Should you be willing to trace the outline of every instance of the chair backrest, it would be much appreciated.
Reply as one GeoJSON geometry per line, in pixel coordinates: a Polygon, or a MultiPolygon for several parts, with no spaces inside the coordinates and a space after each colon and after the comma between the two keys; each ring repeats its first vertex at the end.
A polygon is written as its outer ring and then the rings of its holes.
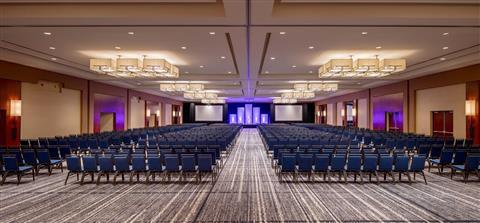
{"type": "Polygon", "coordinates": [[[51,161],[48,150],[46,149],[38,149],[37,152],[37,157],[40,164],[50,164],[51,161]]]}
{"type": "Polygon", "coordinates": [[[378,155],[377,155],[367,154],[369,155],[364,155],[363,171],[375,171],[377,170],[378,160],[378,155]]]}
{"type": "Polygon", "coordinates": [[[64,146],[60,146],[59,148],[60,152],[60,156],[64,159],[66,158],[66,156],[71,154],[71,151],[70,146],[66,145],[64,146]]]}
{"type": "Polygon", "coordinates": [[[452,162],[453,154],[453,150],[447,149],[443,149],[445,150],[442,150],[440,157],[440,164],[450,164],[452,162]]]}
{"type": "Polygon", "coordinates": [[[294,154],[284,154],[283,156],[282,154],[282,158],[281,171],[284,172],[290,172],[295,171],[296,155],[294,154]]]}
{"type": "Polygon", "coordinates": [[[194,171],[195,169],[195,155],[193,154],[182,154],[181,156],[181,160],[182,170],[185,171],[194,171]]]}
{"type": "Polygon", "coordinates": [[[198,154],[198,170],[204,172],[209,172],[213,171],[212,166],[212,156],[209,154],[198,154]]]}
{"type": "Polygon", "coordinates": [[[5,171],[18,171],[19,169],[18,162],[17,164],[17,159],[15,155],[8,154],[4,154],[6,155],[3,155],[3,162],[5,169],[5,171]]]}
{"type": "Polygon", "coordinates": [[[393,167],[393,157],[386,155],[381,155],[379,159],[379,171],[392,171],[393,167]]]}
{"type": "Polygon", "coordinates": [[[179,162],[178,155],[176,154],[165,154],[165,170],[168,171],[179,171],[179,162]]]}
{"type": "Polygon", "coordinates": [[[23,154],[23,159],[26,164],[31,165],[37,165],[38,163],[36,155],[34,150],[32,149],[24,149],[22,150],[23,154]]]}
{"type": "Polygon", "coordinates": [[[327,171],[328,169],[330,158],[331,157],[327,154],[316,154],[315,157],[315,161],[314,163],[316,172],[317,171],[327,171]]]}
{"type": "Polygon", "coordinates": [[[97,164],[97,160],[95,156],[84,156],[82,157],[83,167],[84,171],[90,172],[94,172],[98,171],[97,164]]]}
{"type": "Polygon", "coordinates": [[[129,162],[129,156],[125,155],[114,155],[114,162],[116,171],[123,172],[125,172],[130,171],[129,162]]]}
{"type": "Polygon", "coordinates": [[[423,171],[425,167],[426,156],[422,155],[416,155],[412,157],[412,160],[410,168],[411,171],[423,171]]]}
{"type": "Polygon", "coordinates": [[[360,155],[349,155],[347,163],[347,170],[350,171],[360,171],[361,169],[362,163],[362,159],[360,155]]]}
{"type": "Polygon", "coordinates": [[[442,151],[443,145],[437,144],[433,144],[435,145],[432,145],[430,152],[430,158],[434,159],[439,158],[442,151]]]}
{"type": "Polygon", "coordinates": [[[67,169],[70,171],[74,172],[78,172],[82,171],[81,162],[80,157],[76,156],[72,156],[68,155],[70,156],[66,156],[67,169]]]}
{"type": "Polygon", "coordinates": [[[146,164],[145,155],[143,154],[132,154],[131,160],[132,164],[132,170],[135,171],[146,171],[146,164]]]}
{"type": "Polygon", "coordinates": [[[409,157],[405,155],[397,155],[395,159],[395,171],[408,171],[409,161],[409,157]]]}
{"type": "Polygon", "coordinates": [[[467,155],[467,150],[458,150],[458,148],[455,152],[453,161],[453,165],[461,165],[465,163],[467,155]]]}
{"type": "Polygon", "coordinates": [[[298,170],[301,171],[310,171],[312,170],[313,158],[313,154],[299,154],[298,159],[298,170]]]}
{"type": "Polygon", "coordinates": [[[469,154],[466,159],[465,164],[465,170],[470,171],[474,170],[478,171],[480,163],[480,154],[471,155],[469,154]]]}
{"type": "Polygon", "coordinates": [[[108,172],[114,171],[114,168],[113,159],[112,155],[106,155],[102,156],[99,156],[98,159],[100,171],[110,171],[108,172]]]}
{"type": "Polygon", "coordinates": [[[344,155],[336,155],[331,157],[331,162],[330,166],[331,171],[341,171],[345,170],[346,158],[344,155]]]}
{"type": "Polygon", "coordinates": [[[163,170],[161,162],[161,157],[158,153],[156,154],[148,154],[148,159],[147,157],[148,163],[148,170],[151,171],[161,171],[163,170]]]}
{"type": "Polygon", "coordinates": [[[50,158],[55,159],[61,159],[61,157],[59,153],[59,150],[57,146],[49,146],[47,147],[49,154],[50,158]]]}

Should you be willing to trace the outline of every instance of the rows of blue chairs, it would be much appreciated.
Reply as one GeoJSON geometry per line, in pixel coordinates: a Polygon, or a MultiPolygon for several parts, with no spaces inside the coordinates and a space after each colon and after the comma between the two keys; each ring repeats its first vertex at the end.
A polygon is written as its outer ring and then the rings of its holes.
{"type": "Polygon", "coordinates": [[[21,145],[10,147],[0,146],[0,172],[2,175],[2,183],[8,175],[17,175],[17,183],[19,183],[22,175],[33,170],[33,175],[38,174],[40,168],[47,168],[50,175],[53,167],[59,167],[63,170],[63,164],[67,157],[71,155],[86,156],[125,155],[129,158],[135,154],[142,154],[147,155],[147,151],[156,151],[163,158],[169,154],[175,154],[180,156],[184,154],[192,154],[196,156],[199,154],[209,154],[212,159],[213,167],[221,166],[222,162],[222,157],[228,155],[238,136],[241,128],[240,126],[221,125],[187,124],[185,126],[181,125],[131,130],[126,131],[92,134],[84,134],[75,136],[48,138],[41,138],[34,140],[22,140],[21,145]],[[196,140],[182,141],[187,138],[196,140]],[[116,139],[123,139],[117,142],[116,139]]]}
{"type": "Polygon", "coordinates": [[[92,183],[96,174],[97,176],[96,183],[99,184],[102,176],[106,177],[108,183],[111,173],[113,176],[113,184],[116,184],[118,175],[122,177],[122,183],[125,179],[125,175],[129,174],[129,182],[133,183],[133,178],[136,174],[137,182],[140,180],[140,174],[144,174],[147,183],[154,181],[156,175],[162,176],[163,181],[167,178],[170,182],[172,174],[176,174],[180,176],[180,180],[185,180],[188,175],[195,175],[196,181],[201,181],[202,174],[211,174],[213,183],[218,170],[215,168],[214,159],[211,154],[205,154],[201,153],[195,154],[168,154],[162,155],[158,153],[149,152],[147,155],[135,153],[130,155],[121,154],[115,155],[111,154],[95,155],[76,155],[68,156],[66,160],[67,162],[68,172],[65,181],[65,186],[71,174],[76,174],[78,179],[82,185],[85,177],[90,175],[92,183]]]}
{"type": "Polygon", "coordinates": [[[480,151],[476,150],[468,149],[453,149],[449,147],[445,147],[438,151],[432,150],[429,157],[428,162],[429,172],[432,166],[437,167],[439,175],[443,173],[445,167],[450,167],[450,175],[453,179],[454,174],[458,172],[462,172],[464,182],[467,182],[468,178],[471,173],[475,173],[480,181],[480,151]]]}

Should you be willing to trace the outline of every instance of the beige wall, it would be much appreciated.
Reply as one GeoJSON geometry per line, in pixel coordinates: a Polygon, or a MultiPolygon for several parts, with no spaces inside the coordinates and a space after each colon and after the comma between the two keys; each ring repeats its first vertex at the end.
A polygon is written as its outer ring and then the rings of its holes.
{"type": "Polygon", "coordinates": [[[164,113],[163,115],[164,119],[163,118],[165,125],[171,125],[172,123],[172,104],[165,104],[164,113]]]}
{"type": "Polygon", "coordinates": [[[140,100],[136,97],[132,97],[130,103],[130,124],[129,128],[131,129],[136,128],[144,128],[145,126],[145,102],[144,100],[140,100]]]}
{"type": "Polygon", "coordinates": [[[334,125],[334,118],[335,116],[333,106],[335,105],[331,104],[327,104],[327,124],[332,125],[334,125]]]}
{"type": "Polygon", "coordinates": [[[337,109],[336,112],[337,110],[336,114],[337,112],[336,119],[336,125],[338,126],[342,126],[343,124],[343,117],[341,115],[341,111],[343,108],[343,102],[340,102],[336,104],[337,109]]]}
{"type": "Polygon", "coordinates": [[[357,110],[358,118],[357,116],[358,123],[358,127],[361,128],[368,128],[368,104],[367,99],[359,99],[358,102],[358,112],[357,110]]]}
{"type": "Polygon", "coordinates": [[[42,87],[40,84],[33,84],[24,82],[21,85],[22,105],[21,138],[53,137],[54,136],[65,136],[71,134],[77,134],[81,133],[81,92],[77,90],[73,90],[64,88],[60,89],[58,85],[49,83],[44,83],[42,87]]]}
{"type": "Polygon", "coordinates": [[[431,114],[432,111],[453,111],[454,117],[454,137],[465,138],[466,134],[465,98],[466,92],[466,84],[458,84],[456,85],[451,85],[443,87],[433,88],[416,91],[416,111],[415,115],[416,119],[416,133],[422,134],[431,135],[432,131],[431,114]]]}

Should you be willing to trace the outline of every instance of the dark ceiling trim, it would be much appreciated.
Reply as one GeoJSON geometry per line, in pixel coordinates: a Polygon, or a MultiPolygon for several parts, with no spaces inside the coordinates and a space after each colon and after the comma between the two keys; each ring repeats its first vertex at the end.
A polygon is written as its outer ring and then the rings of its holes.
{"type": "Polygon", "coordinates": [[[259,76],[262,72],[263,68],[265,59],[268,49],[270,39],[271,35],[271,33],[269,32],[267,33],[266,34],[263,48],[262,55],[260,65],[258,72],[259,76]]]}
{"type": "Polygon", "coordinates": [[[233,45],[231,38],[230,33],[226,32],[228,33],[225,33],[225,34],[229,48],[232,58],[233,63],[235,68],[236,74],[238,74],[239,76],[240,72],[239,71],[237,62],[234,50],[233,45]]]}

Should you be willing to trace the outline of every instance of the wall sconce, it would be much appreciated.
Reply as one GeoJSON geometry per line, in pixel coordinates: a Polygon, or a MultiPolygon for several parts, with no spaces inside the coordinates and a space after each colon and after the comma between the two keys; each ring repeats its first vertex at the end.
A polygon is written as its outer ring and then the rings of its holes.
{"type": "Polygon", "coordinates": [[[150,109],[147,109],[146,112],[146,117],[150,117],[151,116],[151,112],[150,109]]]}
{"type": "Polygon", "coordinates": [[[317,116],[320,116],[321,115],[320,111],[317,111],[317,116]]]}
{"type": "Polygon", "coordinates": [[[180,118],[181,114],[181,111],[178,111],[178,115],[180,118]]]}
{"type": "Polygon", "coordinates": [[[352,108],[352,116],[354,116],[355,118],[356,114],[356,108],[352,108]]]}
{"type": "Polygon", "coordinates": [[[176,117],[176,112],[174,111],[172,111],[172,116],[175,117],[176,117]]]}
{"type": "Polygon", "coordinates": [[[325,109],[322,114],[323,114],[324,118],[327,114],[326,110],[325,109]]]}
{"type": "Polygon", "coordinates": [[[160,110],[157,110],[156,113],[157,117],[160,117],[160,110]]]}
{"type": "Polygon", "coordinates": [[[21,115],[21,106],[22,108],[21,100],[10,100],[10,116],[16,117],[20,117],[21,115]]]}
{"type": "Polygon", "coordinates": [[[476,110],[476,101],[474,100],[467,100],[465,104],[466,108],[465,114],[467,115],[465,116],[475,116],[476,110]]]}
{"type": "Polygon", "coordinates": [[[345,116],[345,110],[343,108],[341,111],[341,115],[342,117],[345,116]]]}

